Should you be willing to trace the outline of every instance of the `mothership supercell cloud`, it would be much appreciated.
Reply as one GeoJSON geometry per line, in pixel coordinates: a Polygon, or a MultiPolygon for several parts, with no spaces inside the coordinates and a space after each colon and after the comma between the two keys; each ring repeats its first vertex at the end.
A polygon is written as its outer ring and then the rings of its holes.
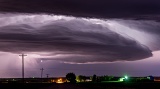
{"type": "MultiPolygon", "coordinates": [[[[142,59],[152,56],[151,52],[155,49],[159,49],[158,45],[157,47],[153,47],[150,41],[154,43],[159,44],[157,41],[156,36],[158,36],[158,29],[160,26],[158,22],[153,22],[155,24],[147,25],[153,21],[136,21],[132,20],[112,19],[93,19],[81,18],[62,16],[52,15],[45,15],[43,14],[39,15],[27,14],[29,15],[21,14],[11,14],[7,16],[7,14],[1,14],[1,18],[0,37],[1,42],[0,46],[2,51],[7,52],[17,53],[26,52],[46,52],[54,56],[47,60],[57,60],[67,62],[83,63],[92,62],[103,62],[122,61],[127,60],[125,61],[130,61],[142,59]],[[149,30],[151,27],[155,31],[151,33],[149,30]]],[[[41,58],[44,59],[46,58],[41,58]]]]}
{"type": "MultiPolygon", "coordinates": [[[[114,69],[114,68],[123,68],[118,70],[123,70],[125,65],[120,67],[116,67],[117,61],[122,62],[126,61],[130,63],[135,63],[138,68],[146,69],[150,67],[140,67],[144,64],[137,65],[135,62],[141,61],[144,63],[148,63],[147,66],[150,65],[151,61],[147,62],[145,60],[153,59],[154,63],[156,58],[158,59],[157,55],[159,55],[160,46],[160,1],[158,0],[92,0],[0,0],[0,58],[4,61],[0,64],[3,69],[9,71],[8,76],[12,76],[9,70],[11,68],[18,68],[22,64],[17,56],[22,53],[29,54],[25,63],[26,67],[37,67],[41,63],[39,60],[47,62],[46,66],[50,67],[53,66],[54,62],[60,61],[59,65],[65,65],[66,68],[68,65],[73,64],[76,69],[79,64],[87,64],[86,69],[89,66],[93,67],[102,63],[108,68],[114,69]],[[105,64],[110,62],[115,64],[113,65],[105,65],[105,64]]],[[[0,73],[0,75],[6,76],[8,74],[4,73],[5,74],[0,73]]],[[[38,73],[34,71],[31,73],[32,75],[38,73]]],[[[159,67],[151,67],[152,69],[155,69],[159,67]]],[[[128,69],[129,65],[126,63],[128,69]]],[[[13,73],[20,73],[18,71],[13,73]]],[[[15,74],[16,77],[19,74],[15,74]]],[[[132,66],[131,70],[134,69],[132,66]]]]}

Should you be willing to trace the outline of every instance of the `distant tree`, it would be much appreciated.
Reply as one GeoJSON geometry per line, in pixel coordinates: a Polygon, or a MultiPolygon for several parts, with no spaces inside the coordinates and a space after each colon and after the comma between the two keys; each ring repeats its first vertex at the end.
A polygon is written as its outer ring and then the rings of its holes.
{"type": "Polygon", "coordinates": [[[80,81],[78,82],[85,82],[86,80],[86,76],[82,75],[80,75],[76,78],[80,81]]]}
{"type": "Polygon", "coordinates": [[[92,82],[96,82],[97,78],[98,77],[94,74],[92,78],[92,82]]]}
{"type": "Polygon", "coordinates": [[[84,82],[86,82],[86,76],[82,76],[83,83],[84,82]]]}
{"type": "Polygon", "coordinates": [[[76,83],[76,75],[73,73],[67,73],[66,78],[69,82],[70,80],[70,83],[76,83]]]}
{"type": "Polygon", "coordinates": [[[78,82],[82,82],[83,80],[83,76],[81,75],[80,74],[77,78],[78,82]]]}

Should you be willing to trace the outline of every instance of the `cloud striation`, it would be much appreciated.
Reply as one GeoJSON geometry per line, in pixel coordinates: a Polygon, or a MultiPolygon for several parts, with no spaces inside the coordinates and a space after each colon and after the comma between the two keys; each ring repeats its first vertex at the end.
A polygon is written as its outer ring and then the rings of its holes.
{"type": "MultiPolygon", "coordinates": [[[[68,63],[88,63],[103,62],[126,61],[131,61],[143,59],[147,58],[152,56],[151,50],[146,43],[144,44],[131,36],[126,32],[122,35],[121,32],[116,31],[116,27],[111,25],[116,24],[110,20],[89,19],[61,16],[51,15],[53,16],[47,15],[30,15],[20,14],[14,15],[16,14],[10,14],[9,17],[5,14],[1,14],[0,23],[2,23],[0,26],[0,51],[7,52],[15,53],[19,53],[26,52],[24,53],[35,52],[45,52],[49,55],[44,55],[39,59],[48,60],[56,60],[68,63]],[[46,56],[50,56],[50,58],[45,58],[46,56]]],[[[127,20],[119,20],[124,22],[127,20]]],[[[128,29],[128,31],[132,31],[132,29],[128,29]]],[[[118,29],[123,30],[124,29],[118,29]]],[[[118,22],[120,21],[115,21],[118,22]]]]}

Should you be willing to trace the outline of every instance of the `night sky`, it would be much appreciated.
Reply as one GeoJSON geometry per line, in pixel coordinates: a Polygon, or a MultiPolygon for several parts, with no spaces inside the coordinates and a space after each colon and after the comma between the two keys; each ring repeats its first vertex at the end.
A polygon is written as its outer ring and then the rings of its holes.
{"type": "Polygon", "coordinates": [[[43,75],[45,78],[48,73],[50,77],[65,76],[69,72],[73,72],[77,75],[85,75],[87,76],[95,74],[100,76],[101,75],[107,75],[122,76],[126,74],[130,76],[147,76],[151,75],[156,76],[160,76],[159,68],[160,68],[159,62],[160,48],[160,1],[158,0],[88,0],[0,0],[0,69],[0,77],[21,77],[21,58],[19,55],[23,53],[27,55],[25,58],[25,77],[40,77],[40,68],[44,68],[44,73],[43,75]]]}

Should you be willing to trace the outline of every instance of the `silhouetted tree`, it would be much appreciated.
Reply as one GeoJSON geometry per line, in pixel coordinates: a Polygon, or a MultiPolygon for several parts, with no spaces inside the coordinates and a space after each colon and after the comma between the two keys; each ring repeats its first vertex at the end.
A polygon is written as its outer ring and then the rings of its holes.
{"type": "Polygon", "coordinates": [[[66,79],[69,81],[71,82],[69,83],[76,83],[76,75],[73,73],[69,73],[66,75],[66,79]]]}
{"type": "Polygon", "coordinates": [[[97,78],[98,77],[94,74],[92,78],[92,82],[96,82],[97,78]]]}

